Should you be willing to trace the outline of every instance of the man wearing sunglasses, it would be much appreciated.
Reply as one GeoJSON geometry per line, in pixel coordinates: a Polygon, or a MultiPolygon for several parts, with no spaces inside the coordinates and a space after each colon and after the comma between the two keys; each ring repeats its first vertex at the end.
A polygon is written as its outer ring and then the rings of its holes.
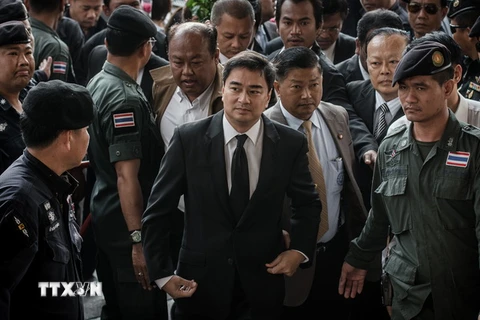
{"type": "Polygon", "coordinates": [[[449,32],[448,28],[442,27],[442,22],[445,18],[448,11],[447,0],[402,0],[407,2],[407,8],[410,26],[413,28],[413,37],[418,38],[430,32],[445,29],[442,31],[449,32]]]}
{"type": "Polygon", "coordinates": [[[469,34],[477,18],[480,14],[480,2],[477,0],[455,0],[450,3],[448,16],[450,20],[450,27],[452,32],[452,36],[455,41],[460,47],[465,56],[463,64],[466,69],[460,86],[459,87],[459,92],[467,98],[479,101],[480,99],[480,62],[476,48],[477,39],[469,37],[469,34]]]}

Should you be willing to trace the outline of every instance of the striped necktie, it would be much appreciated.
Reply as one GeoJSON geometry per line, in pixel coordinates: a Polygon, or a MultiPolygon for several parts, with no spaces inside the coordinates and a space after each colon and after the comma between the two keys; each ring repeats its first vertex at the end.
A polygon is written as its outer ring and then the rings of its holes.
{"type": "Polygon", "coordinates": [[[319,229],[317,237],[317,241],[319,241],[323,235],[327,232],[329,227],[328,222],[328,212],[325,181],[321,164],[316,152],[314,142],[313,144],[312,129],[312,122],[309,120],[303,122],[302,126],[303,126],[307,138],[309,151],[308,152],[309,169],[312,176],[313,182],[315,183],[316,189],[319,194],[322,206],[319,229]]]}
{"type": "Polygon", "coordinates": [[[384,134],[387,128],[386,117],[385,119],[386,114],[389,110],[387,103],[384,103],[379,107],[380,111],[378,119],[377,124],[374,131],[374,137],[377,139],[384,134]]]}

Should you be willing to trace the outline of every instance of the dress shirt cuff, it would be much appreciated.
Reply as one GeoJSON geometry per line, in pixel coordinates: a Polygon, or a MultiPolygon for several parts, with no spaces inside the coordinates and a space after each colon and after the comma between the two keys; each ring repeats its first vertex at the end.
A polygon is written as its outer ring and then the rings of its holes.
{"type": "Polygon", "coordinates": [[[298,252],[303,255],[305,259],[303,259],[305,260],[300,263],[304,264],[302,263],[307,263],[309,260],[309,258],[302,252],[301,251],[292,249],[294,251],[298,252]]]}
{"type": "Polygon", "coordinates": [[[155,280],[155,282],[159,289],[162,289],[163,287],[173,276],[170,276],[166,277],[155,280]]]}

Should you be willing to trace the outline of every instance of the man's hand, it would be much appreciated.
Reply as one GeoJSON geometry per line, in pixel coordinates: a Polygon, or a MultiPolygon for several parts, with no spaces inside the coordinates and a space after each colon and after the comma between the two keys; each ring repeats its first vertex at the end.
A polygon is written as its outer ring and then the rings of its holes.
{"type": "Polygon", "coordinates": [[[136,278],[144,290],[151,290],[154,288],[150,285],[150,281],[143,252],[143,248],[141,243],[137,244],[132,244],[132,260],[133,266],[135,273],[136,278]]]}
{"type": "Polygon", "coordinates": [[[50,55],[49,57],[43,60],[40,64],[38,69],[46,73],[47,79],[49,79],[51,75],[51,72],[52,58],[50,55]]]}
{"type": "Polygon", "coordinates": [[[183,278],[176,275],[173,275],[169,281],[164,285],[162,289],[167,293],[174,299],[191,297],[197,289],[198,284],[193,280],[187,280],[183,278]]]}
{"type": "Polygon", "coordinates": [[[363,156],[364,163],[370,166],[370,167],[373,170],[376,160],[377,156],[377,151],[373,150],[368,150],[370,151],[365,152],[363,156]]]}
{"type": "Polygon", "coordinates": [[[345,298],[355,298],[356,294],[360,294],[363,290],[364,282],[367,272],[367,270],[359,269],[352,266],[346,262],[343,262],[342,270],[340,278],[338,291],[340,295],[344,295],[345,298]]]}
{"type": "Polygon", "coordinates": [[[299,252],[294,250],[287,250],[278,255],[276,259],[271,262],[266,264],[267,272],[274,274],[284,274],[288,276],[292,276],[296,271],[300,263],[304,261],[305,257],[299,252]]]}

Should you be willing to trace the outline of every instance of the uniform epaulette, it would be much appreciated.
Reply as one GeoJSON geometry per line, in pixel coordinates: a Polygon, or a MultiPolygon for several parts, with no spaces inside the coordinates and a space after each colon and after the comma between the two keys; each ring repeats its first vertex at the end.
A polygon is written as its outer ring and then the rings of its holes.
{"type": "Polygon", "coordinates": [[[396,135],[404,131],[407,127],[407,125],[406,124],[402,124],[398,126],[394,128],[393,128],[386,133],[388,134],[384,137],[387,138],[396,135]]]}
{"type": "Polygon", "coordinates": [[[462,127],[462,131],[466,133],[470,134],[480,139],[480,128],[477,127],[470,124],[466,124],[466,125],[462,127]]]}

